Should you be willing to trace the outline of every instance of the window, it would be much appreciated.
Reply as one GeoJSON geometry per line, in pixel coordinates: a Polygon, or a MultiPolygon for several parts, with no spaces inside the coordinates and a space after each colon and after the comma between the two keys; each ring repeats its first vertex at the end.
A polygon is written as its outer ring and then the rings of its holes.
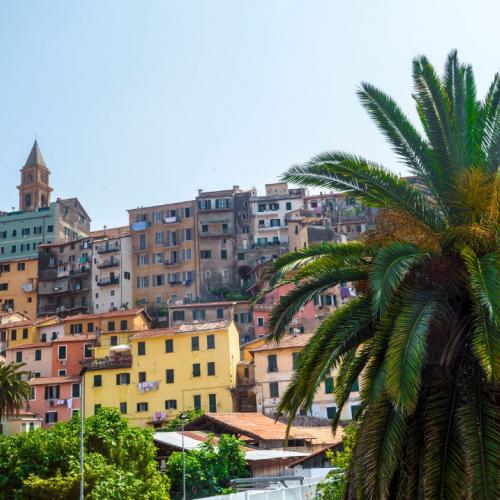
{"type": "Polygon", "coordinates": [[[331,377],[329,377],[325,379],[325,394],[333,394],[333,387],[334,389],[333,378],[331,377]]]}
{"type": "Polygon", "coordinates": [[[107,326],[108,333],[109,332],[114,332],[115,330],[115,322],[113,321],[108,321],[107,326]]]}
{"type": "Polygon", "coordinates": [[[153,258],[153,264],[160,264],[164,262],[164,254],[162,253],[153,253],[152,260],[153,258]]]}
{"type": "Polygon", "coordinates": [[[126,271],[124,273],[124,278],[128,280],[132,279],[131,278],[131,276],[130,272],[126,271]]]}
{"type": "Polygon", "coordinates": [[[25,269],[25,263],[23,262],[21,262],[17,264],[17,267],[18,271],[24,271],[25,269]]]}
{"type": "Polygon", "coordinates": [[[184,210],[184,216],[187,217],[191,217],[192,215],[191,208],[189,207],[185,207],[184,210]]]}
{"type": "Polygon", "coordinates": [[[359,384],[358,379],[356,379],[353,384],[351,390],[351,392],[359,392],[359,384]]]}
{"type": "Polygon", "coordinates": [[[93,386],[96,387],[101,387],[102,385],[102,375],[94,375],[93,380],[93,386]]]}
{"type": "Polygon", "coordinates": [[[199,395],[194,395],[193,397],[193,401],[194,409],[197,410],[201,410],[201,396],[199,395]]]}
{"type": "Polygon", "coordinates": [[[174,369],[167,369],[166,372],[166,383],[174,383],[174,369]]]}
{"type": "Polygon", "coordinates": [[[91,358],[92,356],[92,344],[85,344],[84,347],[84,357],[87,358],[91,358]]]}
{"type": "Polygon", "coordinates": [[[292,203],[290,202],[286,202],[286,208],[287,212],[288,210],[292,210],[292,203]]]}
{"type": "Polygon", "coordinates": [[[75,398],[79,398],[80,396],[80,384],[78,383],[74,383],[76,384],[72,384],[72,397],[75,398]]]}
{"type": "Polygon", "coordinates": [[[211,258],[211,250],[202,250],[201,249],[200,254],[201,259],[207,259],[211,258]]]}
{"type": "Polygon", "coordinates": [[[46,400],[55,399],[59,399],[60,395],[60,386],[58,385],[47,385],[49,386],[45,386],[45,393],[44,395],[46,400]]]}
{"type": "Polygon", "coordinates": [[[201,309],[196,309],[192,311],[192,314],[193,320],[197,320],[201,321],[205,320],[206,315],[205,310],[201,309]]]}
{"type": "Polygon", "coordinates": [[[273,398],[278,398],[279,396],[279,387],[278,382],[270,382],[269,385],[270,397],[273,398]]]}
{"type": "Polygon", "coordinates": [[[138,375],[138,382],[141,383],[146,382],[146,372],[139,372],[138,375]]]}
{"type": "Polygon", "coordinates": [[[215,374],[215,362],[207,362],[207,375],[210,376],[214,376],[215,374]]]}
{"type": "Polygon", "coordinates": [[[191,343],[192,351],[198,351],[199,349],[199,337],[197,336],[193,336],[191,339],[191,343]]]}
{"type": "Polygon", "coordinates": [[[127,402],[120,402],[119,407],[120,411],[122,414],[126,414],[127,412],[127,402]]]}
{"type": "Polygon", "coordinates": [[[216,315],[217,319],[223,319],[224,317],[224,310],[221,308],[217,308],[216,311],[216,315]]]}
{"type": "Polygon", "coordinates": [[[58,415],[57,412],[46,412],[45,415],[45,423],[48,424],[56,423],[58,415]]]}
{"type": "Polygon", "coordinates": [[[271,219],[270,222],[270,227],[279,227],[281,224],[280,219],[271,219]]]}
{"type": "Polygon", "coordinates": [[[67,347],[64,345],[60,345],[62,346],[58,346],[58,359],[61,360],[66,360],[67,356],[67,347]]]}
{"type": "Polygon", "coordinates": [[[170,353],[174,352],[173,347],[173,339],[166,339],[165,342],[165,351],[166,353],[170,353]]]}
{"type": "Polygon", "coordinates": [[[177,402],[174,398],[173,400],[165,400],[165,409],[168,410],[173,409],[177,409],[177,402]]]}
{"type": "Polygon", "coordinates": [[[192,259],[192,249],[190,248],[188,248],[183,250],[183,257],[185,261],[188,261],[192,259]]]}
{"type": "Polygon", "coordinates": [[[83,331],[83,324],[73,324],[70,326],[70,330],[71,334],[81,334],[83,331]]]}
{"type": "Polygon", "coordinates": [[[21,361],[22,363],[22,351],[17,351],[16,354],[16,362],[20,363],[21,361]]]}
{"type": "Polygon", "coordinates": [[[110,338],[110,344],[111,346],[115,346],[118,345],[118,337],[116,335],[112,335],[110,338]]]}
{"type": "Polygon", "coordinates": [[[118,373],[120,374],[116,374],[116,385],[129,385],[130,383],[130,373],[118,373]]]}
{"type": "Polygon", "coordinates": [[[327,412],[327,418],[331,419],[335,418],[337,410],[336,407],[328,407],[326,408],[327,412]]]}
{"type": "Polygon", "coordinates": [[[266,209],[266,205],[264,204],[258,204],[258,212],[264,212],[266,209]]]}
{"type": "Polygon", "coordinates": [[[94,407],[94,415],[96,415],[99,411],[101,407],[101,404],[95,404],[94,407]]]}
{"type": "Polygon", "coordinates": [[[120,323],[120,329],[121,331],[125,331],[128,330],[128,320],[121,320],[120,323]]]}
{"type": "Polygon", "coordinates": [[[12,331],[11,329],[11,340],[16,340],[17,338],[17,332],[14,328],[12,331]]]}
{"type": "Polygon", "coordinates": [[[91,322],[90,321],[87,325],[87,332],[92,333],[94,330],[94,324],[91,322]]]}
{"type": "Polygon", "coordinates": [[[198,363],[194,363],[192,366],[192,373],[193,377],[200,377],[201,375],[201,371],[200,364],[198,363]]]}
{"type": "Polygon", "coordinates": [[[268,362],[268,372],[276,372],[278,371],[277,362],[277,357],[274,353],[273,355],[269,355],[267,356],[268,362]]]}
{"type": "Polygon", "coordinates": [[[47,231],[48,233],[52,233],[54,230],[54,229],[53,225],[48,225],[47,227],[47,231]]]}
{"type": "Polygon", "coordinates": [[[137,277],[137,288],[139,289],[148,288],[149,286],[149,277],[147,276],[137,277]]]}
{"type": "Polygon", "coordinates": [[[173,321],[184,321],[185,317],[185,312],[183,311],[173,311],[172,316],[173,321]]]}
{"type": "Polygon", "coordinates": [[[165,275],[163,274],[156,274],[152,276],[152,286],[155,287],[160,287],[165,285],[165,275]]]}
{"type": "Polygon", "coordinates": [[[66,376],[66,369],[59,369],[58,372],[58,376],[66,376]]]}
{"type": "Polygon", "coordinates": [[[293,353],[292,354],[292,365],[294,370],[296,370],[298,366],[298,364],[300,357],[300,352],[295,352],[293,353]]]}
{"type": "Polygon", "coordinates": [[[143,341],[139,342],[138,343],[138,355],[142,355],[141,356],[146,354],[146,349],[145,342],[143,341]]]}
{"type": "Polygon", "coordinates": [[[8,289],[8,283],[4,283],[0,284],[0,291],[7,291],[8,289]]]}
{"type": "Polygon", "coordinates": [[[40,361],[42,358],[42,353],[41,349],[36,349],[35,352],[35,361],[40,361]]]}
{"type": "Polygon", "coordinates": [[[227,250],[221,250],[221,259],[226,260],[227,258],[227,250]]]}
{"type": "Polygon", "coordinates": [[[186,228],[184,234],[184,235],[186,241],[191,241],[192,239],[192,228],[186,228]]]}
{"type": "Polygon", "coordinates": [[[237,258],[240,262],[241,261],[245,260],[245,254],[243,253],[239,253],[237,254],[237,258]]]}
{"type": "Polygon", "coordinates": [[[264,318],[262,317],[257,317],[257,324],[259,327],[263,327],[264,325],[264,318]]]}
{"type": "Polygon", "coordinates": [[[214,334],[211,334],[207,335],[207,349],[215,349],[215,336],[214,334]]]}
{"type": "Polygon", "coordinates": [[[217,405],[216,394],[209,394],[209,412],[213,413],[217,412],[217,405]]]}
{"type": "Polygon", "coordinates": [[[162,232],[155,232],[155,244],[160,245],[162,245],[164,241],[164,233],[162,232]]]}
{"type": "Polygon", "coordinates": [[[209,228],[208,224],[202,224],[202,228],[201,226],[202,231],[200,232],[204,233],[208,233],[209,229],[209,228]]]}

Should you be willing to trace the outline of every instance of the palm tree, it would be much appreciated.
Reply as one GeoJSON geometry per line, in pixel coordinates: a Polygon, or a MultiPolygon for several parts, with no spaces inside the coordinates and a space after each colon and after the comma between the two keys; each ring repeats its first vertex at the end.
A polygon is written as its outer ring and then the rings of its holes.
{"type": "Polygon", "coordinates": [[[454,50],[448,57],[442,79],[424,56],[413,60],[414,97],[423,132],[413,126],[394,100],[370,84],[362,83],[357,95],[400,159],[418,181],[411,183],[370,160],[341,152],[326,152],[304,164],[289,168],[282,179],[300,185],[346,191],[362,202],[381,210],[376,227],[364,240],[343,244],[325,243],[285,255],[274,262],[268,274],[270,290],[292,282],[294,289],[282,297],[270,317],[271,339],[279,341],[299,309],[329,288],[342,282],[355,282],[359,295],[321,323],[302,355],[292,381],[282,399],[277,413],[287,416],[290,422],[301,408],[309,408],[320,383],[335,371],[335,397],[338,408],[332,424],[335,429],[354,380],[361,379],[361,404],[357,416],[357,436],[348,477],[347,498],[451,498],[500,499],[500,277],[499,228],[500,203],[500,78],[497,73],[484,100],[478,101],[472,66],[460,64],[454,50]]]}
{"type": "Polygon", "coordinates": [[[28,400],[31,393],[31,388],[27,382],[21,378],[29,373],[25,371],[20,371],[20,368],[25,365],[22,363],[13,363],[7,364],[0,361],[0,422],[4,416],[10,416],[16,414],[24,405],[28,400]]]}

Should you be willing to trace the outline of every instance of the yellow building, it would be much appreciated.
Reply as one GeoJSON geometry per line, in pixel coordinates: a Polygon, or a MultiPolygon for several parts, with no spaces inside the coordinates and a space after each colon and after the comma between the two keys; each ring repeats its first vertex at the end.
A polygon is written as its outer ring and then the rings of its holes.
{"type": "Polygon", "coordinates": [[[232,390],[236,385],[236,367],[240,358],[238,330],[233,322],[217,321],[194,324],[185,324],[175,328],[151,330],[137,333],[127,338],[123,334],[116,345],[105,345],[105,338],[101,338],[101,346],[95,349],[95,357],[86,363],[88,370],[85,374],[85,415],[93,415],[100,406],[118,407],[132,425],[143,426],[149,424],[158,427],[165,420],[179,411],[197,409],[213,412],[233,412],[232,390]]]}
{"type": "Polygon", "coordinates": [[[0,311],[16,310],[22,312],[31,319],[36,318],[38,267],[38,258],[21,260],[11,261],[4,261],[0,263],[0,311]]]}
{"type": "Polygon", "coordinates": [[[43,339],[39,333],[46,327],[58,324],[61,320],[56,316],[50,316],[52,317],[41,318],[37,320],[29,320],[27,319],[11,323],[6,327],[8,346],[10,348],[16,347],[20,345],[31,344],[39,342],[43,342],[52,340],[51,338],[47,338],[47,334],[43,339]]]}

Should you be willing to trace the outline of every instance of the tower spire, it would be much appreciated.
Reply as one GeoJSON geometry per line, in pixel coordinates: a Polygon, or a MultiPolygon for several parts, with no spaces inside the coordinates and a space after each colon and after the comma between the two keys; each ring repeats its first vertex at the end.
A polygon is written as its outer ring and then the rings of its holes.
{"type": "Polygon", "coordinates": [[[26,162],[24,166],[27,167],[37,165],[41,165],[47,167],[44,159],[38,144],[37,140],[35,139],[34,143],[26,162]]]}

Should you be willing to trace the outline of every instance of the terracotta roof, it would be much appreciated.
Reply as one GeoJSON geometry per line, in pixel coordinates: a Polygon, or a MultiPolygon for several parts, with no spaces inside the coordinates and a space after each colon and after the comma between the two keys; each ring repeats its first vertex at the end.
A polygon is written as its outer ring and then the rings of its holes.
{"type": "Polygon", "coordinates": [[[304,347],[310,340],[314,334],[297,334],[295,335],[287,335],[283,337],[279,343],[271,341],[257,348],[253,349],[253,352],[260,351],[265,351],[277,349],[299,347],[304,347]]]}
{"type": "Polygon", "coordinates": [[[9,351],[15,350],[31,348],[51,347],[51,343],[49,342],[36,342],[38,343],[21,344],[14,346],[9,347],[5,350],[11,350],[9,351]]]}
{"type": "Polygon", "coordinates": [[[329,446],[339,444],[342,440],[344,432],[343,428],[339,427],[337,429],[335,435],[332,434],[332,430],[331,426],[302,427],[301,425],[300,429],[302,429],[313,437],[312,445],[320,445],[329,446]]]}
{"type": "Polygon", "coordinates": [[[146,338],[150,338],[168,336],[185,333],[208,331],[224,329],[228,328],[231,322],[227,320],[225,321],[209,321],[197,323],[183,324],[173,328],[168,328],[145,330],[138,332],[131,337],[131,340],[146,338]]]}
{"type": "Polygon", "coordinates": [[[75,383],[80,381],[80,376],[55,376],[53,377],[43,377],[33,378],[29,380],[29,385],[48,385],[68,383],[75,383]]]}
{"type": "Polygon", "coordinates": [[[222,301],[218,302],[209,302],[201,303],[203,302],[186,304],[174,305],[170,306],[170,309],[185,308],[208,307],[224,306],[228,307],[236,305],[239,302],[235,301],[222,301]]]}
{"type": "Polygon", "coordinates": [[[299,458],[288,465],[288,467],[293,467],[302,463],[303,463],[309,459],[319,455],[325,452],[326,451],[334,448],[341,444],[341,441],[337,443],[327,446],[326,446],[307,456],[299,458]]]}
{"type": "Polygon", "coordinates": [[[50,316],[38,318],[37,320],[33,321],[33,325],[41,325],[46,322],[53,320],[57,320],[56,323],[61,323],[62,321],[62,319],[55,315],[54,316],[50,316]]]}
{"type": "Polygon", "coordinates": [[[113,239],[121,237],[130,235],[130,230],[129,226],[118,226],[120,227],[109,228],[91,231],[90,236],[94,238],[102,238],[113,239]]]}
{"type": "Polygon", "coordinates": [[[73,342],[82,341],[95,340],[97,335],[93,334],[79,334],[77,335],[72,335],[60,337],[58,338],[53,341],[55,343],[62,343],[73,342]]]}
{"type": "Polygon", "coordinates": [[[228,328],[231,323],[228,319],[224,321],[209,321],[197,323],[184,324],[180,325],[177,329],[177,333],[183,333],[214,330],[224,329],[228,328]]]}
{"type": "Polygon", "coordinates": [[[35,323],[31,320],[22,320],[20,321],[14,322],[8,325],[7,324],[7,328],[15,328],[25,326],[30,326],[34,324],[35,323]]]}
{"type": "Polygon", "coordinates": [[[103,313],[89,314],[80,314],[66,317],[62,320],[65,322],[79,320],[92,319],[107,318],[127,316],[137,315],[144,312],[144,309],[132,309],[120,311],[112,311],[103,313]]]}
{"type": "MultiPolygon", "coordinates": [[[[242,434],[254,439],[269,440],[284,440],[286,435],[286,425],[262,414],[258,413],[207,413],[189,424],[191,428],[196,422],[205,418],[226,426],[235,433],[242,434]]],[[[289,439],[301,439],[312,440],[313,436],[297,427],[292,427],[289,435],[289,439]]]]}

